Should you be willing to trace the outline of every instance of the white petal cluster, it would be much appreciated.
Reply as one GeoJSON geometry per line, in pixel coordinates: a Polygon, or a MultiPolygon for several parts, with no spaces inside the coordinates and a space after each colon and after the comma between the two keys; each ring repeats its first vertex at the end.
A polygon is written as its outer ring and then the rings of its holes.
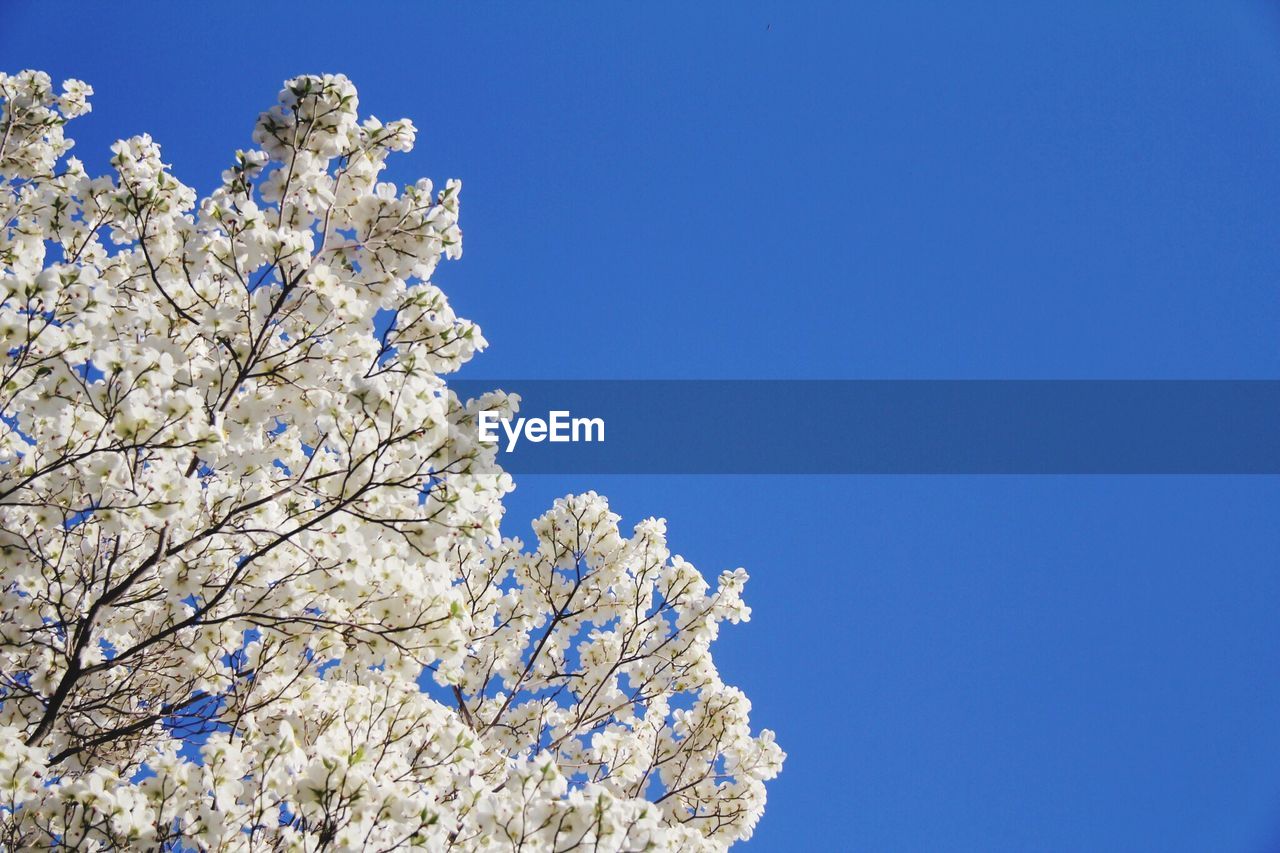
{"type": "MultiPolygon", "coordinates": [[[[439,261],[460,256],[459,183],[396,186],[380,180],[388,154],[413,147],[413,123],[359,118],[356,88],[342,75],[291,79],[214,191],[205,199],[171,175],[158,145],[145,134],[113,145],[112,174],[93,179],[69,152],[65,122],[88,111],[89,86],[29,71],[0,77],[0,650],[0,848],[267,850],[719,850],[751,834],[784,757],[770,732],[752,733],[746,696],[721,681],[709,649],[722,623],[748,620],[743,570],[722,573],[713,589],[690,563],[667,552],[665,523],[651,518],[626,536],[601,496],[566,496],[536,522],[534,547],[501,537],[502,499],[514,486],[470,426],[482,402],[460,400],[443,380],[486,345],[477,326],[457,316],[431,277],[439,261]]],[[[516,405],[492,394],[483,407],[516,405]]]]}

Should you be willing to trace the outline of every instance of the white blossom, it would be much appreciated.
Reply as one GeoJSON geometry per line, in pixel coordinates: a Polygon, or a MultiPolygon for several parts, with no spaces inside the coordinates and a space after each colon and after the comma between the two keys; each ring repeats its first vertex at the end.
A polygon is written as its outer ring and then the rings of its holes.
{"type": "Polygon", "coordinates": [[[73,79],[57,92],[45,73],[0,74],[0,597],[0,849],[421,850],[718,850],[751,835],[784,757],[770,732],[751,732],[747,697],[721,681],[710,650],[722,623],[747,621],[743,569],[722,573],[713,588],[690,563],[669,553],[662,520],[644,520],[628,535],[600,495],[566,496],[535,522],[531,546],[501,536],[502,501],[513,482],[470,428],[481,409],[514,410],[515,395],[460,401],[444,379],[486,346],[478,326],[457,316],[431,277],[439,261],[461,256],[460,183],[395,185],[380,180],[388,154],[413,148],[413,123],[359,118],[356,88],[340,74],[291,79],[213,193],[203,199],[171,174],[157,142],[144,134],[112,145],[111,175],[92,179],[69,153],[65,122],[89,111],[90,87],[73,79]]]}

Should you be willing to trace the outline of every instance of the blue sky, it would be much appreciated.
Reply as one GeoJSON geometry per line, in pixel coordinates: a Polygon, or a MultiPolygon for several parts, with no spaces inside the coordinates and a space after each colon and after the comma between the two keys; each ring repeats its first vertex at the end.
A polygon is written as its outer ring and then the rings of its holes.
{"type": "MultiPolygon", "coordinates": [[[[462,177],[466,255],[438,276],[460,313],[480,322],[492,344],[473,375],[539,378],[1280,378],[1280,12],[1266,2],[722,4],[693,10],[672,4],[434,5],[240,4],[61,4],[6,4],[0,14],[0,65],[84,78],[98,89],[93,115],[76,122],[77,155],[103,169],[112,138],[151,131],[182,179],[207,190],[287,76],[341,70],[359,85],[365,110],[385,119],[408,116],[421,128],[419,148],[395,164],[396,179],[462,177]]],[[[746,565],[754,621],[725,632],[717,650],[725,676],[754,698],[757,725],[774,728],[790,756],[750,850],[1273,850],[1280,844],[1280,482],[1275,477],[542,477],[525,478],[511,500],[509,533],[517,534],[555,495],[595,487],[628,519],[667,516],[675,549],[709,572],[746,565]]]]}

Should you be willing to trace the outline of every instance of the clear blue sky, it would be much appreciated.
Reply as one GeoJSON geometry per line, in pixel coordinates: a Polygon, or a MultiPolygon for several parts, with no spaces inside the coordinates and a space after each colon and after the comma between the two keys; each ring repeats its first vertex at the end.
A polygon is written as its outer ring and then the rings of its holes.
{"type": "MultiPolygon", "coordinates": [[[[183,179],[207,190],[286,76],[341,70],[359,85],[365,109],[385,119],[410,116],[422,130],[419,150],[398,160],[396,179],[462,177],[466,256],[439,274],[460,312],[480,322],[493,344],[476,375],[540,377],[1123,378],[1280,378],[1280,12],[1266,2],[728,4],[697,10],[662,3],[589,5],[358,4],[27,4],[0,0],[0,65],[84,78],[98,89],[93,115],[75,123],[79,156],[102,168],[110,139],[149,130],[183,179]]],[[[790,757],[750,850],[1280,850],[1280,482],[1275,478],[902,477],[794,478],[539,477],[525,479],[510,504],[513,535],[556,494],[593,487],[608,494],[624,517],[667,516],[675,547],[707,571],[746,565],[755,619],[722,635],[722,671],[754,698],[756,723],[776,729],[790,757]]]]}

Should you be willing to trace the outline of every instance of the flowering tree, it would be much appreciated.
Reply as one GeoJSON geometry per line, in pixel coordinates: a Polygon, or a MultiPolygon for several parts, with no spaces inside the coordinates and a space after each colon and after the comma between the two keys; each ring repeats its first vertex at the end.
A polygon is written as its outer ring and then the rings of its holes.
{"type": "Polygon", "coordinates": [[[88,111],[89,86],[71,80],[55,93],[46,74],[0,75],[0,609],[0,848],[271,850],[721,849],[750,835],[784,757],[768,731],[751,735],[746,697],[720,680],[708,649],[722,622],[746,620],[743,570],[722,573],[713,590],[693,566],[667,550],[664,522],[646,519],[628,537],[597,494],[565,497],[534,523],[534,547],[500,537],[501,498],[513,487],[473,428],[476,413],[514,400],[461,401],[442,381],[486,343],[429,280],[439,260],[460,255],[459,184],[394,186],[377,181],[389,153],[411,149],[416,131],[409,121],[358,120],[356,89],[341,75],[290,80],[216,190],[204,200],[171,175],[148,135],[114,144],[113,175],[93,179],[69,152],[64,123],[88,111]]]}

